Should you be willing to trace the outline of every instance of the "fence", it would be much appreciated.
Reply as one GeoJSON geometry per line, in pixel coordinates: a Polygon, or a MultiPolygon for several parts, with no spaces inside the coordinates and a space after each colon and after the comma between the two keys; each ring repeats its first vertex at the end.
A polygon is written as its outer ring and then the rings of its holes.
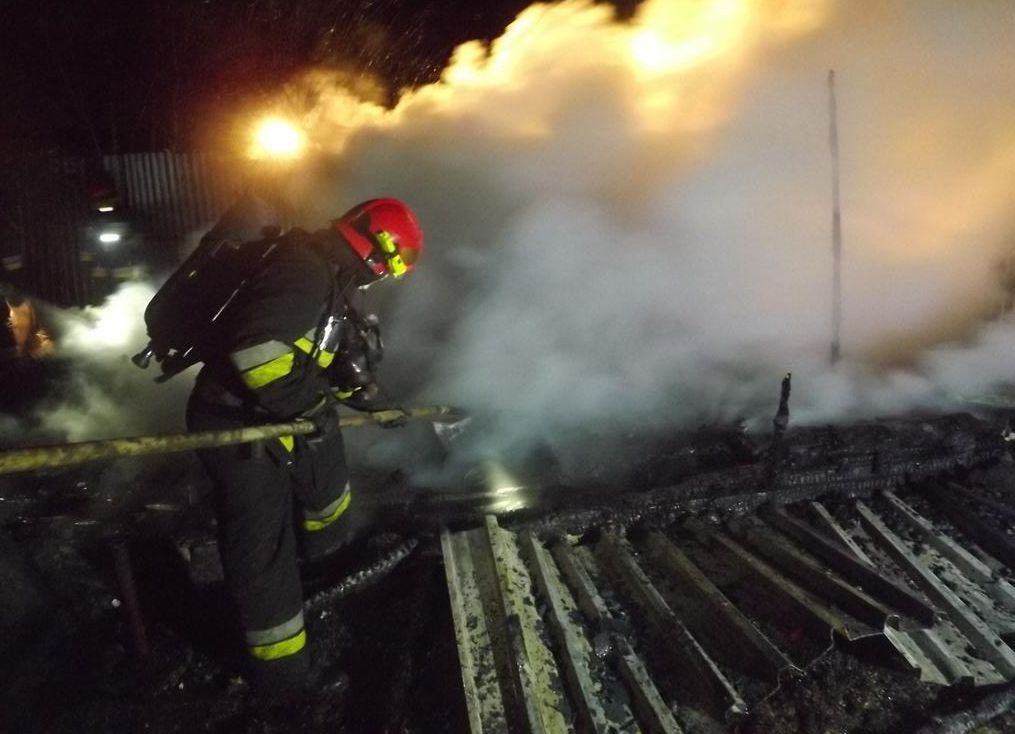
{"type": "Polygon", "coordinates": [[[200,153],[165,152],[105,156],[100,159],[71,158],[57,155],[35,155],[4,163],[0,176],[0,263],[4,279],[58,306],[82,305],[96,299],[92,273],[97,259],[113,266],[132,260],[156,269],[175,263],[188,236],[208,226],[237,195],[241,184],[235,161],[200,153]],[[107,216],[130,233],[115,247],[97,247],[97,225],[95,201],[90,199],[89,186],[98,178],[109,180],[115,185],[115,211],[107,216]]]}

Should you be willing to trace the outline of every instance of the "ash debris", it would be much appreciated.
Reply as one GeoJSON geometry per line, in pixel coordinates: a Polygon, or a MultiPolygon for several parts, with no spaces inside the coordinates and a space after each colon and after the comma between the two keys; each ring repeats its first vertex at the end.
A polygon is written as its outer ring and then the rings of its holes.
{"type": "MultiPolygon", "coordinates": [[[[347,686],[294,711],[267,710],[251,699],[227,631],[230,612],[217,574],[204,565],[212,558],[214,531],[198,479],[184,470],[155,472],[157,491],[131,493],[118,512],[98,513],[111,491],[107,467],[95,470],[91,483],[59,476],[5,481],[0,555],[3,662],[0,666],[5,731],[289,731],[296,720],[303,730],[457,732],[467,729],[457,655],[435,529],[446,523],[475,524],[490,507],[457,504],[427,487],[407,487],[405,478],[369,477],[379,487],[376,517],[386,518],[337,565],[308,581],[308,595],[318,599],[307,622],[319,670],[345,673],[347,686]],[[107,546],[113,529],[127,539],[151,654],[138,658],[107,546]],[[370,582],[341,587],[377,564],[383,569],[370,582]],[[399,555],[407,542],[413,546],[392,565],[384,565],[385,554],[399,555]],[[189,560],[179,552],[185,540],[194,552],[189,560]]],[[[1005,502],[1015,470],[1000,434],[1008,416],[929,416],[836,427],[786,428],[782,438],[783,455],[773,476],[767,461],[770,436],[754,436],[737,427],[715,427],[673,436],[629,437],[627,464],[604,467],[603,481],[581,482],[599,470],[591,463],[579,478],[552,467],[553,484],[540,485],[537,466],[527,506],[501,516],[502,525],[534,530],[540,535],[581,534],[610,523],[662,527],[687,514],[722,517],[752,511],[765,502],[823,496],[834,513],[836,497],[864,496],[886,486],[907,486],[925,477],[957,478],[1005,502]]],[[[979,698],[952,699],[882,660],[833,650],[810,665],[804,678],[785,685],[752,711],[747,731],[914,731],[931,720],[975,704],[979,698]]]]}
{"type": "Polygon", "coordinates": [[[817,734],[832,731],[899,732],[913,731],[938,702],[938,691],[900,670],[866,662],[837,650],[832,650],[808,666],[806,679],[790,680],[758,707],[749,727],[751,734],[766,732],[794,732],[798,734],[817,734]]]}

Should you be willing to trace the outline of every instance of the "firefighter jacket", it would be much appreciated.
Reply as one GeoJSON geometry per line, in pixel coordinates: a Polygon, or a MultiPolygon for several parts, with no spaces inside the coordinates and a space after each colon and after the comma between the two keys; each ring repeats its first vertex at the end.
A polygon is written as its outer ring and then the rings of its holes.
{"type": "Polygon", "coordinates": [[[336,392],[330,373],[335,356],[348,341],[351,307],[350,300],[364,277],[365,266],[344,256],[349,247],[328,233],[312,235],[297,229],[282,237],[270,261],[246,284],[222,316],[214,355],[208,358],[197,383],[213,381],[230,395],[271,418],[285,420],[312,412],[328,395],[336,392]]]}

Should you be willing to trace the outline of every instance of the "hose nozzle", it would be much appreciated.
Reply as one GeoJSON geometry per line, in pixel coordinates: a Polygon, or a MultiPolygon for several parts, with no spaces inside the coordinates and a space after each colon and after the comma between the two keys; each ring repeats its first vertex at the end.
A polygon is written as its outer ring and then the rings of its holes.
{"type": "Polygon", "coordinates": [[[144,349],[131,357],[131,361],[138,367],[142,369],[147,369],[154,355],[154,351],[150,343],[144,348],[144,349]]]}

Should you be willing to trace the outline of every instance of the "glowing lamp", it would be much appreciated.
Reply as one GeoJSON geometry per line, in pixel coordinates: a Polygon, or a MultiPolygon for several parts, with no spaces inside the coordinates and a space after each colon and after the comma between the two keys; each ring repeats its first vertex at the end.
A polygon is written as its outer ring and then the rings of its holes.
{"type": "Polygon", "coordinates": [[[291,123],[279,118],[268,118],[260,123],[255,131],[253,143],[250,152],[251,157],[257,159],[263,158],[292,159],[299,157],[303,152],[305,145],[304,135],[300,129],[291,123]]]}
{"type": "Polygon", "coordinates": [[[98,238],[101,243],[108,244],[118,243],[121,239],[121,235],[119,233],[111,232],[104,232],[99,234],[98,238]]]}

